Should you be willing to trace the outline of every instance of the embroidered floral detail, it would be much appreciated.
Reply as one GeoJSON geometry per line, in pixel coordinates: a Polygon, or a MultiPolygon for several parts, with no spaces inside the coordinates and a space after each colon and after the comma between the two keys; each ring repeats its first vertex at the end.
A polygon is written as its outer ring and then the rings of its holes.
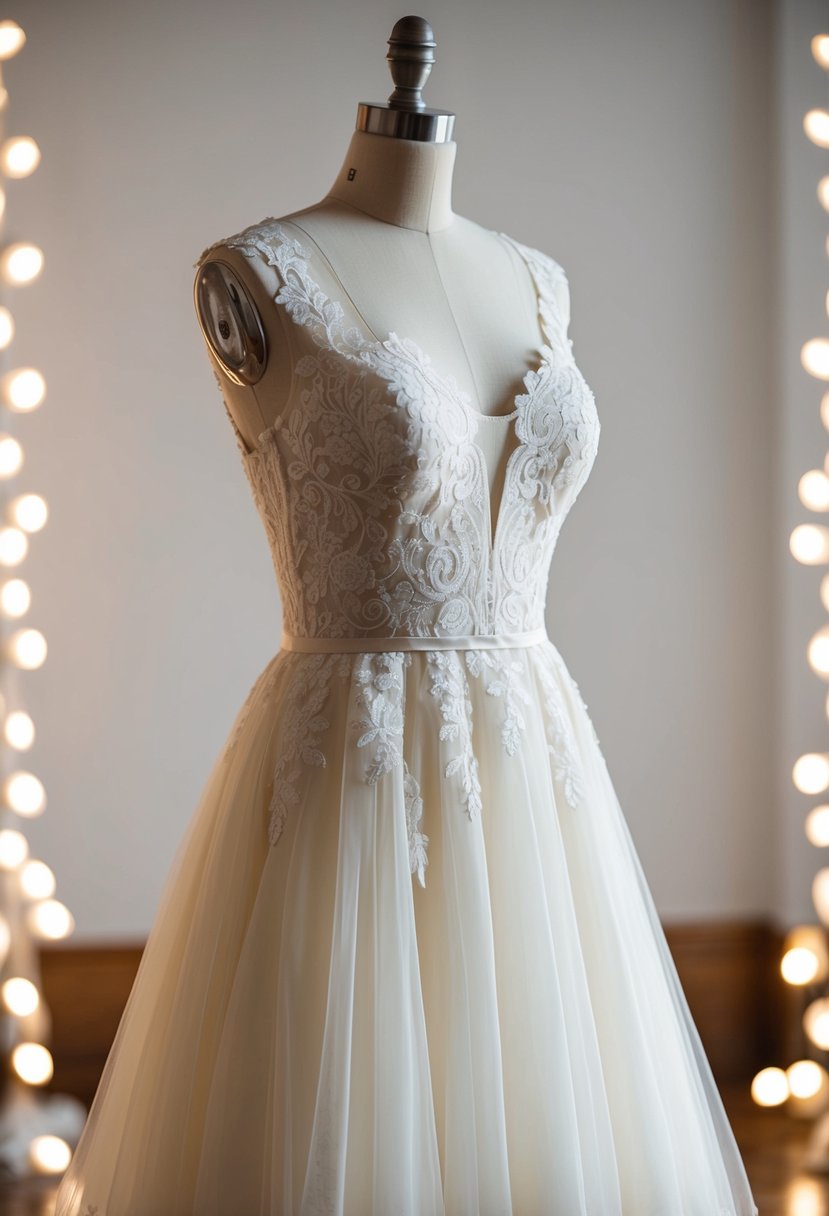
{"type": "Polygon", "coordinates": [[[250,689],[237,714],[236,719],[226,744],[225,757],[229,756],[235,748],[246,726],[254,700],[258,694],[261,705],[270,701],[277,674],[278,666],[275,659],[261,672],[250,689]],[[260,692],[266,683],[265,692],[260,692]]]}
{"type": "Polygon", "coordinates": [[[421,831],[420,826],[422,817],[423,805],[419,784],[404,761],[404,787],[410,867],[412,873],[416,873],[421,886],[425,888],[425,868],[428,864],[427,848],[429,837],[421,831]]]}
{"type": "Polygon", "coordinates": [[[358,700],[364,715],[353,722],[354,730],[360,732],[356,746],[371,748],[365,771],[367,784],[374,784],[385,774],[402,765],[404,797],[410,868],[424,888],[428,838],[420,829],[423,806],[418,782],[409,770],[403,754],[404,711],[403,706],[405,669],[412,664],[412,652],[378,652],[360,654],[354,672],[354,678],[358,686],[358,700]]]}
{"type": "Polygon", "coordinates": [[[322,712],[328,699],[332,674],[337,670],[344,679],[351,670],[351,656],[347,654],[312,653],[295,655],[298,669],[293,675],[288,697],[282,707],[279,729],[281,733],[280,745],[273,773],[272,792],[269,808],[269,841],[274,845],[281,835],[290,809],[301,801],[296,786],[306,766],[325,767],[326,758],[320,746],[320,735],[330,726],[329,719],[322,712]]]}
{"type": "Polygon", "coordinates": [[[550,650],[550,655],[561,678],[571,690],[574,697],[580,706],[590,729],[594,743],[601,753],[601,746],[599,738],[586,704],[576,681],[567,667],[560,652],[553,646],[550,650]]]}
{"type": "Polygon", "coordinates": [[[354,672],[354,678],[359,687],[358,700],[365,714],[353,723],[355,730],[361,732],[356,742],[358,747],[372,746],[365,772],[365,778],[368,784],[375,784],[382,775],[397,767],[402,760],[403,727],[404,723],[402,699],[404,667],[412,664],[411,652],[378,652],[360,654],[354,672]]]}
{"type": "MultiPolygon", "coordinates": [[[[575,810],[582,802],[584,797],[583,776],[572,731],[555,678],[543,661],[537,666],[544,690],[544,704],[547,716],[548,738],[548,748],[553,761],[553,773],[555,780],[561,784],[568,805],[575,810]]],[[[555,658],[554,650],[550,647],[547,652],[555,658]]]]}
{"type": "Polygon", "coordinates": [[[457,651],[426,651],[431,679],[429,693],[436,697],[443,721],[439,734],[440,741],[458,741],[459,752],[447,762],[444,771],[446,777],[459,773],[464,803],[470,820],[478,817],[482,809],[482,800],[477,761],[473,748],[471,730],[472,706],[464,672],[457,651]]]}
{"type": "Polygon", "coordinates": [[[501,738],[508,755],[514,755],[520,746],[521,733],[527,725],[518,701],[528,705],[532,702],[526,688],[526,672],[524,664],[518,659],[513,658],[510,652],[481,649],[464,651],[467,668],[476,678],[481,675],[485,667],[496,672],[497,676],[486,685],[488,695],[504,697],[505,714],[501,729],[501,738]]]}
{"type": "Polygon", "coordinates": [[[593,395],[574,362],[568,337],[569,289],[563,268],[553,259],[500,233],[526,261],[535,287],[542,338],[537,366],[527,371],[512,416],[517,441],[507,457],[501,502],[493,520],[485,454],[476,437],[481,418],[452,375],[442,374],[418,344],[391,331],[382,341],[349,324],[341,303],[328,297],[308,272],[309,253],[279,220],[270,218],[206,249],[199,262],[220,244],[235,248],[275,269],[279,285],[273,298],[307,334],[306,351],[295,360],[295,382],[277,417],[249,453],[236,433],[256,505],[265,525],[282,598],[284,627],[292,633],[336,637],[377,633],[421,636],[530,630],[542,624],[549,564],[561,524],[588,472],[597,449],[599,426],[593,395]]]}

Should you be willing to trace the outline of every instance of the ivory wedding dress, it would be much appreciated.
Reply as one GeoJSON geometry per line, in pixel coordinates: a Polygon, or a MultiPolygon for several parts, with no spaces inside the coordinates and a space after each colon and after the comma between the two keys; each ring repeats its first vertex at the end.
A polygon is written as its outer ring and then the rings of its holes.
{"type": "Polygon", "coordinates": [[[371,338],[314,282],[309,251],[278,220],[266,220],[225,241],[275,268],[296,354],[293,388],[252,451],[233,424],[244,468],[270,544],[283,607],[282,645],[253,686],[217,759],[181,843],[80,1143],[59,1191],[58,1216],[756,1216],[748,1180],[583,699],[544,623],[548,571],[559,531],[592,466],[600,433],[594,398],[573,358],[564,270],[553,258],[499,233],[524,259],[538,302],[539,353],[510,414],[486,423],[514,428],[502,492],[493,509],[478,431],[482,416],[457,384],[406,337],[371,338]]]}

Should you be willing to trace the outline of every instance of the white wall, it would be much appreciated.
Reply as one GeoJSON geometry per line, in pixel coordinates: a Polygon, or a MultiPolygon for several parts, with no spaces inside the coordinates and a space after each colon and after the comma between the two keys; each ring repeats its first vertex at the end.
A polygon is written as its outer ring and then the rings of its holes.
{"type": "MultiPolygon", "coordinates": [[[[42,366],[50,385],[47,404],[19,427],[28,445],[31,486],[47,494],[54,513],[26,568],[37,599],[31,618],[50,639],[49,660],[23,684],[41,734],[31,761],[48,786],[49,808],[29,832],[77,919],[76,941],[145,936],[170,862],[209,768],[248,686],[279,645],[280,613],[269,557],[191,310],[191,263],[205,244],[268,214],[282,214],[320,199],[340,167],[360,101],[387,97],[386,40],[401,10],[375,0],[349,5],[202,0],[132,4],[20,0],[13,14],[29,33],[29,46],[7,69],[11,128],[35,135],[45,156],[36,176],[12,189],[6,232],[39,240],[48,256],[43,280],[20,295],[15,360],[42,366]]],[[[456,211],[551,252],[570,273],[576,354],[597,398],[604,428],[596,467],[562,534],[551,580],[549,626],[587,701],[660,910],[667,919],[750,915],[773,908],[774,810],[772,571],[775,525],[772,485],[772,317],[770,5],[746,0],[582,0],[493,2],[444,3],[433,15],[439,50],[427,102],[457,112],[456,211]]]]}

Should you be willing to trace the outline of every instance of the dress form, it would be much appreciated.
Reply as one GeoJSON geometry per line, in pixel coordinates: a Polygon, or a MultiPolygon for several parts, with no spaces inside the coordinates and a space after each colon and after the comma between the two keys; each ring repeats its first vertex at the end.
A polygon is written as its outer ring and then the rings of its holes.
{"type": "MultiPolygon", "coordinates": [[[[536,291],[523,258],[495,232],[454,213],[451,203],[457,143],[391,137],[356,129],[332,188],[319,202],[278,218],[280,223],[312,254],[311,275],[332,299],[341,301],[351,320],[369,336],[382,341],[392,331],[417,343],[442,375],[452,376],[479,416],[477,440],[485,452],[493,511],[498,509],[506,461],[516,441],[512,420],[526,370],[536,364],[544,337],[540,327],[536,291]]],[[[289,316],[272,302],[281,284],[275,269],[219,242],[210,252],[232,269],[256,308],[268,351],[264,372],[254,384],[238,384],[229,376],[208,340],[208,352],[221,383],[226,404],[245,442],[253,448],[260,433],[273,423],[294,379],[289,316]]],[[[558,305],[566,313],[570,303],[565,289],[558,305]]]]}

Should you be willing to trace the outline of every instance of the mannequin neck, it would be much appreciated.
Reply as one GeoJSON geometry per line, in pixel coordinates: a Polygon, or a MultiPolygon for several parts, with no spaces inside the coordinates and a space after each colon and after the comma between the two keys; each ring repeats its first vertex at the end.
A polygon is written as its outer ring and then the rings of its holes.
{"type": "Polygon", "coordinates": [[[339,173],[327,196],[352,206],[379,220],[400,227],[430,232],[450,227],[454,217],[451,205],[453,171],[457,146],[455,142],[435,143],[379,135],[355,130],[339,173]]]}

